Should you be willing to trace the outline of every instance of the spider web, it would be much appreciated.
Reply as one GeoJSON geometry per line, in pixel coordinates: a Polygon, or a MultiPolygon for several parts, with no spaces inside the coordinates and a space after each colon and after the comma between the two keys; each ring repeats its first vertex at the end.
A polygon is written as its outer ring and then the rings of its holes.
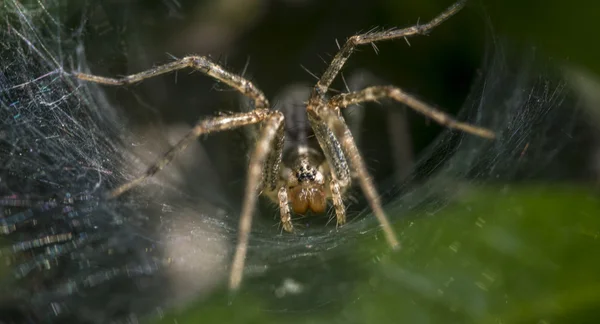
{"type": "MultiPolygon", "coordinates": [[[[87,16],[74,18],[62,1],[26,2],[7,0],[0,7],[3,24],[0,34],[0,118],[2,125],[0,132],[0,255],[7,265],[1,272],[0,316],[34,320],[106,322],[159,315],[164,310],[223,288],[237,227],[236,210],[220,192],[211,171],[204,149],[199,143],[141,190],[114,201],[104,200],[104,191],[138,175],[187,130],[183,127],[166,131],[166,140],[150,131],[132,134],[128,118],[107,100],[101,87],[78,82],[62,72],[87,69],[79,28],[87,16]],[[200,173],[198,187],[190,187],[186,180],[190,172],[200,173]]],[[[497,131],[498,139],[492,142],[447,131],[421,153],[414,172],[405,182],[389,181],[381,183],[392,217],[415,209],[434,214],[449,204],[457,185],[500,184],[512,181],[587,179],[595,175],[588,150],[575,149],[591,142],[591,130],[581,119],[581,102],[557,69],[530,50],[514,53],[497,41],[489,50],[484,72],[457,118],[488,126],[497,131]],[[584,160],[591,167],[577,168],[584,160]]],[[[254,225],[246,277],[266,277],[249,286],[266,293],[288,276],[312,289],[323,287],[315,301],[307,297],[300,303],[279,305],[280,309],[311,309],[335,299],[345,291],[331,281],[351,283],[352,270],[337,275],[325,265],[332,260],[341,263],[352,251],[344,246],[361,237],[378,235],[372,217],[358,217],[334,236],[331,228],[313,229],[300,237],[280,236],[269,218],[254,225]]],[[[381,251],[371,251],[372,257],[381,251]]]]}

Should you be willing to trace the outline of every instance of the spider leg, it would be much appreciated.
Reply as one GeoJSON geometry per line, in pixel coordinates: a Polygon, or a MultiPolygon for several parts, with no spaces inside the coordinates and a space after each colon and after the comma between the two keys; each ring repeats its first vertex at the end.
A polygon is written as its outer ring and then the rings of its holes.
{"type": "Polygon", "coordinates": [[[117,86],[133,84],[166,73],[186,68],[191,68],[199,71],[209,76],[230,86],[246,96],[254,100],[256,108],[269,108],[269,103],[265,96],[254,84],[240,76],[229,72],[207,58],[202,56],[188,56],[173,62],[162,65],[134,74],[118,78],[112,78],[93,75],[76,72],[72,74],[78,79],[106,85],[117,86]]]}
{"type": "Polygon", "coordinates": [[[267,161],[272,146],[274,141],[282,141],[281,136],[283,133],[284,117],[282,113],[278,111],[270,111],[265,120],[258,141],[250,158],[245,194],[239,223],[238,240],[234,256],[230,275],[229,286],[230,290],[237,290],[241,283],[251,227],[253,213],[255,209],[257,198],[260,192],[261,179],[263,175],[264,166],[267,161]]]}
{"type": "Polygon", "coordinates": [[[280,217],[282,226],[285,231],[289,232],[293,232],[293,225],[291,221],[291,213],[288,199],[288,192],[286,186],[282,184],[278,189],[277,187],[279,183],[279,172],[282,160],[285,135],[285,127],[280,127],[277,132],[275,140],[271,143],[270,152],[267,156],[264,164],[262,180],[263,180],[262,189],[266,189],[271,192],[275,192],[277,189],[277,198],[279,202],[280,217]]]}
{"type": "Polygon", "coordinates": [[[265,109],[257,109],[250,112],[212,118],[201,120],[173,147],[169,151],[165,153],[163,157],[150,166],[145,173],[137,178],[122,185],[113,190],[108,194],[110,198],[114,198],[120,195],[138,185],[146,179],[152,176],[161,170],[167,165],[193,141],[197,139],[200,135],[215,132],[227,130],[251,124],[255,124],[264,120],[272,114],[272,111],[265,109]]]}
{"type": "MultiPolygon", "coordinates": [[[[336,180],[340,187],[345,189],[351,185],[351,177],[348,162],[342,148],[339,140],[328,126],[316,113],[312,106],[308,104],[307,111],[308,119],[320,146],[325,156],[332,173],[333,180],[336,180]]],[[[327,109],[327,106],[322,105],[322,109],[327,109]]]]}
{"type": "Polygon", "coordinates": [[[282,162],[285,135],[284,130],[285,132],[285,127],[281,127],[276,130],[277,133],[274,140],[270,143],[270,147],[269,152],[265,160],[263,170],[263,176],[262,189],[266,188],[268,191],[272,192],[276,191],[279,181],[280,174],[279,173],[282,162]]]}
{"type": "Polygon", "coordinates": [[[346,224],[346,216],[344,203],[342,197],[341,191],[341,187],[339,183],[335,178],[330,181],[330,189],[332,197],[333,204],[335,209],[337,223],[336,226],[340,226],[346,224]]]}
{"type": "Polygon", "coordinates": [[[380,41],[396,39],[416,35],[422,35],[426,34],[462,9],[466,5],[466,0],[459,0],[426,24],[420,24],[402,29],[368,33],[353,36],[348,39],[344,45],[335,56],[329,66],[323,74],[318,82],[315,86],[309,102],[315,104],[318,99],[322,100],[334,79],[341,70],[345,63],[357,46],[376,42],[380,41]]]}
{"type": "Polygon", "coordinates": [[[352,168],[352,175],[357,178],[362,190],[365,195],[374,214],[382,226],[388,244],[393,248],[399,248],[399,243],[395,233],[387,217],[384,212],[377,192],[348,127],[339,113],[339,109],[333,109],[325,105],[312,106],[310,103],[307,107],[308,117],[316,136],[329,164],[332,169],[333,181],[338,183],[341,188],[347,188],[350,184],[350,171],[349,166],[352,168]],[[346,157],[350,160],[349,165],[346,161],[346,157]]]}
{"type": "Polygon", "coordinates": [[[329,108],[343,107],[368,101],[376,101],[380,99],[389,98],[397,101],[406,105],[436,122],[440,125],[460,130],[478,136],[491,139],[495,138],[495,133],[488,129],[457,121],[447,114],[425,103],[396,87],[390,86],[376,86],[369,87],[359,91],[337,95],[331,98],[328,103],[329,108]]]}

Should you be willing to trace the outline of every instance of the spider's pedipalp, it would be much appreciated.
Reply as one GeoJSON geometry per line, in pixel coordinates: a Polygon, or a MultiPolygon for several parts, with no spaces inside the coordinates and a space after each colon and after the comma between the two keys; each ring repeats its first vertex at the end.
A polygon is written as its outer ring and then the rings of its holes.
{"type": "Polygon", "coordinates": [[[251,227],[252,219],[259,193],[259,187],[263,173],[265,163],[269,155],[272,146],[275,141],[279,141],[283,133],[281,129],[284,125],[284,117],[282,113],[278,111],[270,111],[265,119],[263,127],[253,152],[250,158],[242,211],[239,222],[238,239],[230,274],[229,286],[230,290],[236,290],[239,288],[242,278],[251,227]]]}
{"type": "Polygon", "coordinates": [[[281,224],[284,230],[288,232],[293,232],[293,225],[291,219],[291,213],[289,205],[288,192],[286,186],[281,186],[278,192],[278,196],[280,212],[280,216],[281,224]]]}
{"type": "Polygon", "coordinates": [[[342,189],[339,183],[335,178],[330,181],[330,186],[331,196],[335,211],[336,217],[336,225],[339,226],[346,224],[346,215],[345,206],[342,197],[342,189]]]}
{"type": "Polygon", "coordinates": [[[329,108],[343,108],[351,105],[369,101],[376,101],[380,99],[389,98],[404,104],[438,123],[443,126],[460,130],[478,136],[491,139],[495,138],[495,133],[488,129],[457,121],[449,115],[425,103],[405,92],[399,88],[391,86],[376,86],[369,87],[359,91],[337,95],[331,98],[328,103],[329,108]]]}

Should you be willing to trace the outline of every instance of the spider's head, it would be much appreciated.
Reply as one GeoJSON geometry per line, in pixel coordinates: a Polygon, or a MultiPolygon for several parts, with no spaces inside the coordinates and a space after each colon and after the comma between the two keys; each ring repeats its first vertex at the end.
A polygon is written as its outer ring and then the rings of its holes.
{"type": "Polygon", "coordinates": [[[321,213],[325,212],[327,202],[324,187],[324,178],[322,173],[314,167],[306,160],[301,160],[299,164],[293,169],[294,173],[289,186],[288,197],[295,214],[304,214],[309,210],[315,213],[321,213]]]}

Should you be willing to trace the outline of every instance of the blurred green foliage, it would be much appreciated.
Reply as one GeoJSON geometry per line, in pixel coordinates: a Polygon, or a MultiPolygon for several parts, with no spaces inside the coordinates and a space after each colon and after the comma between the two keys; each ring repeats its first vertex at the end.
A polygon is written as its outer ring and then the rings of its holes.
{"type": "MultiPolygon", "coordinates": [[[[597,323],[600,319],[600,278],[600,261],[597,257],[600,250],[600,199],[597,191],[575,187],[539,186],[507,187],[472,190],[433,216],[421,214],[410,216],[396,226],[403,239],[403,249],[397,253],[388,253],[383,243],[366,237],[355,243],[356,255],[349,255],[350,261],[332,260],[330,266],[340,271],[354,266],[360,274],[348,292],[328,305],[296,312],[281,307],[281,300],[259,288],[260,278],[249,278],[229,307],[226,292],[216,295],[198,305],[190,306],[189,311],[165,316],[159,323],[222,323],[469,323],[597,323]],[[378,249],[382,255],[372,260],[372,253],[378,249]]],[[[260,275],[270,278],[287,276],[274,270],[260,275]]],[[[293,296],[285,298],[290,307],[298,306],[293,296]]],[[[310,292],[317,297],[327,286],[310,292]]]]}

